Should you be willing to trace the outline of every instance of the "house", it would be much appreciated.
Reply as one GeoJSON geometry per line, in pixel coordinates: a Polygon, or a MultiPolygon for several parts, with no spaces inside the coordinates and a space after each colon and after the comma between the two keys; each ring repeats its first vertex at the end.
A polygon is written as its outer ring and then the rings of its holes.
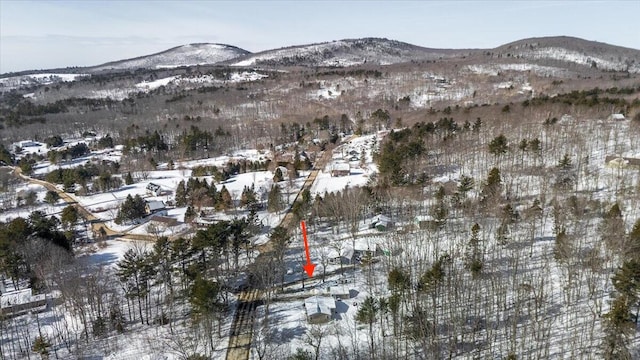
{"type": "Polygon", "coordinates": [[[166,210],[165,205],[163,201],[147,201],[145,205],[145,211],[148,215],[155,214],[159,215],[166,214],[166,210]]]}
{"type": "Polygon", "coordinates": [[[437,221],[430,215],[419,215],[414,218],[414,222],[415,226],[419,229],[436,229],[439,225],[437,221]]]}
{"type": "Polygon", "coordinates": [[[149,183],[146,187],[147,193],[153,196],[160,196],[161,194],[161,187],[158,185],[153,183],[149,183]]]}
{"type": "Polygon", "coordinates": [[[338,285],[336,286],[331,286],[327,288],[327,291],[332,298],[339,301],[343,299],[347,299],[351,298],[351,288],[345,285],[338,285]]]}
{"type": "Polygon", "coordinates": [[[31,312],[40,312],[46,310],[47,304],[47,297],[45,294],[33,295],[31,288],[3,293],[0,297],[0,302],[1,314],[6,315],[19,315],[31,312]]]}
{"type": "Polygon", "coordinates": [[[325,323],[331,320],[336,308],[335,299],[332,297],[315,295],[305,299],[304,304],[307,320],[310,324],[314,324],[325,323]]]}
{"type": "Polygon", "coordinates": [[[328,250],[327,256],[329,264],[336,265],[343,264],[347,264],[351,263],[354,255],[354,251],[353,247],[349,246],[343,246],[339,251],[335,247],[328,250]]]}
{"type": "Polygon", "coordinates": [[[612,168],[629,169],[640,170],[640,158],[623,157],[616,155],[610,155],[605,158],[605,162],[606,166],[612,168]]]}
{"type": "Polygon", "coordinates": [[[393,224],[393,223],[389,217],[384,215],[376,215],[372,220],[370,227],[372,229],[376,229],[379,231],[385,231],[394,225],[393,224]]]}
{"type": "Polygon", "coordinates": [[[613,121],[622,121],[626,120],[626,119],[624,115],[619,113],[614,113],[616,114],[611,114],[608,118],[608,120],[613,121]]]}
{"type": "Polygon", "coordinates": [[[350,166],[348,163],[342,162],[337,162],[332,164],[331,169],[331,176],[336,177],[342,176],[346,176],[350,175],[350,166]]]}

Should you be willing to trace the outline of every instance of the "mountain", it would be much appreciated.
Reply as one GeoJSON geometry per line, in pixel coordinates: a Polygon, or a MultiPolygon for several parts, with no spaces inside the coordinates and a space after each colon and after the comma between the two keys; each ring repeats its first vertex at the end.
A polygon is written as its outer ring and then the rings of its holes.
{"type": "Polygon", "coordinates": [[[430,49],[398,41],[379,38],[364,38],[360,39],[350,39],[306,45],[295,46],[265,51],[258,53],[247,55],[240,59],[234,59],[226,63],[237,66],[304,66],[308,67],[319,66],[352,66],[364,64],[370,64],[385,65],[408,62],[414,60],[432,60],[455,56],[466,51],[464,50],[430,49]]]}
{"type": "Polygon", "coordinates": [[[603,70],[626,71],[633,73],[640,73],[640,50],[622,47],[573,37],[560,36],[556,37],[528,38],[509,43],[493,49],[494,56],[499,55],[530,60],[543,61],[545,60],[596,67],[603,70]]]}
{"type": "Polygon", "coordinates": [[[111,62],[93,67],[86,68],[86,72],[97,72],[105,70],[131,70],[141,68],[149,69],[168,68],[186,66],[210,64],[214,64],[249,54],[251,53],[238,47],[222,44],[196,43],[176,47],[154,54],[134,58],[111,62]]]}

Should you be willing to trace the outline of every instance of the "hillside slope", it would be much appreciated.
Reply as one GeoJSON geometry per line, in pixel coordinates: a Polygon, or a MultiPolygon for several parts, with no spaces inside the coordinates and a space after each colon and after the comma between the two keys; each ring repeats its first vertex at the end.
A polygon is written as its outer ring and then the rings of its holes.
{"type": "Polygon", "coordinates": [[[219,44],[199,43],[201,44],[191,44],[175,47],[159,53],[128,59],[111,62],[86,69],[90,72],[96,72],[106,70],[131,70],[141,68],[152,69],[209,64],[214,64],[249,54],[250,52],[234,46],[219,44]]]}

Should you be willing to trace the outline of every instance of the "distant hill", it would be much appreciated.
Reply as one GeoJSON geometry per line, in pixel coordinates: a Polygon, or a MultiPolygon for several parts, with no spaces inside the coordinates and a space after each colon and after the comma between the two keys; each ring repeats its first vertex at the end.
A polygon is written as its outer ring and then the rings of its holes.
{"type": "Polygon", "coordinates": [[[349,39],[306,45],[288,47],[247,55],[240,59],[235,59],[227,63],[237,66],[336,66],[344,67],[366,64],[387,65],[408,62],[414,60],[432,60],[455,56],[466,51],[464,50],[436,49],[426,48],[398,41],[379,38],[363,38],[361,39],[349,39]]]}
{"type": "Polygon", "coordinates": [[[249,54],[246,50],[233,46],[221,44],[198,43],[179,46],[158,53],[135,58],[116,61],[92,67],[86,68],[85,71],[90,72],[96,72],[106,70],[130,70],[142,68],[149,69],[168,68],[186,66],[209,64],[214,64],[249,54]]]}
{"type": "Polygon", "coordinates": [[[560,36],[556,37],[528,38],[509,43],[493,49],[494,54],[531,60],[551,60],[595,67],[603,70],[626,71],[633,73],[640,73],[640,50],[622,47],[573,37],[560,36]]]}

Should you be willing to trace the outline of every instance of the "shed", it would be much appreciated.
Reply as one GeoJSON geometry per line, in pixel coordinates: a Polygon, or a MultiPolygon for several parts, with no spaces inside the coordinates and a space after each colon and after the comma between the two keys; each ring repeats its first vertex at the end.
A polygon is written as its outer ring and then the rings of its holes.
{"type": "Polygon", "coordinates": [[[616,114],[611,114],[608,119],[609,120],[618,121],[622,121],[626,120],[626,117],[624,115],[619,113],[614,113],[616,114]]]}

